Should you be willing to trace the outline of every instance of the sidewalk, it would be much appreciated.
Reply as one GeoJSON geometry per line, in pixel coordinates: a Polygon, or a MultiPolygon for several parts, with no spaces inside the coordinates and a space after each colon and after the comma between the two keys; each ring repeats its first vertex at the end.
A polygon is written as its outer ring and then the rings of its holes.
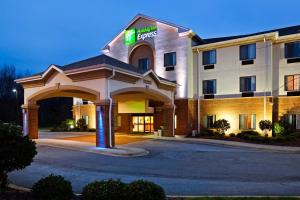
{"type": "Polygon", "coordinates": [[[209,144],[228,145],[226,146],[241,147],[252,148],[268,150],[279,151],[284,151],[291,152],[300,153],[300,147],[281,146],[275,145],[256,144],[250,143],[240,142],[232,141],[218,140],[212,139],[196,138],[192,138],[174,137],[163,137],[159,138],[156,138],[161,140],[176,141],[189,142],[202,144],[204,143],[209,144]]]}
{"type": "Polygon", "coordinates": [[[103,148],[95,147],[94,144],[85,142],[72,141],[57,139],[36,139],[35,141],[38,145],[43,146],[47,146],[60,148],[78,151],[93,153],[105,155],[110,156],[129,157],[133,157],[144,156],[149,154],[149,151],[146,150],[141,148],[136,148],[121,146],[117,146],[114,148],[103,148]]]}

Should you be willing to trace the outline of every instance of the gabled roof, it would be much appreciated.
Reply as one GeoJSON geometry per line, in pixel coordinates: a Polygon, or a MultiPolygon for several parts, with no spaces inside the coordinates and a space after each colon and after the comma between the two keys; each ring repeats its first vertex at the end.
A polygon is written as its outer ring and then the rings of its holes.
{"type": "Polygon", "coordinates": [[[174,27],[178,29],[178,33],[181,33],[191,31],[191,29],[186,27],[185,27],[172,23],[162,20],[155,18],[142,14],[138,14],[127,24],[128,25],[124,27],[121,32],[120,32],[115,36],[113,40],[112,40],[105,45],[102,50],[105,50],[112,41],[114,41],[115,38],[117,38],[127,29],[138,20],[141,18],[151,21],[158,22],[165,24],[169,26],[174,27]]]}
{"type": "Polygon", "coordinates": [[[295,34],[299,34],[300,32],[300,25],[298,25],[294,26],[288,27],[276,29],[260,32],[250,34],[231,36],[215,38],[212,38],[202,39],[203,42],[202,45],[205,44],[209,44],[213,43],[226,41],[236,39],[248,37],[253,36],[260,35],[268,33],[278,32],[279,37],[280,36],[283,36],[295,34]]]}
{"type": "Polygon", "coordinates": [[[176,83],[176,82],[165,79],[160,77],[152,70],[142,71],[132,65],[126,63],[106,55],[102,54],[102,55],[97,56],[86,59],[62,66],[54,65],[53,64],[48,67],[46,71],[27,77],[23,77],[19,79],[16,80],[16,82],[24,82],[33,80],[38,80],[42,79],[52,71],[56,71],[67,74],[73,73],[84,72],[91,69],[99,69],[104,67],[121,71],[128,74],[128,73],[134,76],[141,77],[139,78],[144,77],[150,74],[154,76],[156,80],[162,83],[174,85],[175,87],[176,83]]]}
{"type": "Polygon", "coordinates": [[[120,68],[137,73],[139,73],[136,67],[106,55],[102,54],[102,55],[97,56],[86,59],[62,66],[59,68],[61,69],[64,71],[65,71],[82,68],[98,65],[105,65],[103,64],[109,65],[120,68]]]}

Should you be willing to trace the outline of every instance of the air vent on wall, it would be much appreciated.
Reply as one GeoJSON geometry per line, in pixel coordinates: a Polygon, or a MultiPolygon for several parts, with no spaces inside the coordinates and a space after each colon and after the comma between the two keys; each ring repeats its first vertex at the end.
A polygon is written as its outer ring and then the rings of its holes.
{"type": "Polygon", "coordinates": [[[249,65],[254,64],[254,60],[245,60],[240,63],[243,65],[249,65]]]}

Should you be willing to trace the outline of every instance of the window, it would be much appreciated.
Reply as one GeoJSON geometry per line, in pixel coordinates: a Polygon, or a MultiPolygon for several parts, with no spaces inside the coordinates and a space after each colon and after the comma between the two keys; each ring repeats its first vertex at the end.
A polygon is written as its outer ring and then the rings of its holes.
{"type": "Polygon", "coordinates": [[[212,80],[204,80],[203,83],[203,94],[215,94],[216,92],[216,80],[214,79],[212,80]]]}
{"type": "Polygon", "coordinates": [[[207,115],[206,118],[206,128],[213,128],[214,123],[216,119],[216,115],[207,115]]]}
{"type": "Polygon", "coordinates": [[[203,57],[203,65],[212,65],[216,64],[216,50],[212,50],[208,51],[204,51],[202,55],[203,57]]]}
{"type": "Polygon", "coordinates": [[[243,61],[248,60],[252,60],[256,58],[256,44],[254,43],[255,44],[241,45],[240,48],[240,60],[243,61]]]}
{"type": "Polygon", "coordinates": [[[142,59],[138,59],[138,66],[139,70],[143,71],[141,72],[146,72],[149,68],[149,62],[148,58],[140,58],[142,59]]]}
{"type": "Polygon", "coordinates": [[[249,76],[247,77],[240,77],[240,92],[251,92],[256,91],[256,77],[254,76],[249,76]]]}
{"type": "Polygon", "coordinates": [[[175,66],[176,64],[176,52],[173,52],[169,53],[165,53],[164,56],[164,66],[166,67],[175,66]]]}
{"type": "Polygon", "coordinates": [[[298,114],[287,114],[285,115],[284,116],[284,120],[289,126],[290,127],[293,129],[300,129],[300,115],[298,114]]]}
{"type": "Polygon", "coordinates": [[[240,114],[239,117],[239,129],[242,130],[247,130],[256,129],[256,115],[254,114],[240,114]]]}
{"type": "Polygon", "coordinates": [[[285,91],[300,91],[300,75],[288,75],[286,76],[285,77],[285,91]]]}
{"type": "Polygon", "coordinates": [[[300,58],[300,42],[294,42],[290,43],[286,43],[285,46],[285,58],[300,58]]]}

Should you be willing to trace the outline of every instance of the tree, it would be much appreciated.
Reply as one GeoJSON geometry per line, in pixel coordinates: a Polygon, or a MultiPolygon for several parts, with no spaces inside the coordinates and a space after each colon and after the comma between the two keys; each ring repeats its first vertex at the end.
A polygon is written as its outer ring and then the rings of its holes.
{"type": "Polygon", "coordinates": [[[81,131],[86,131],[87,130],[87,126],[86,121],[84,118],[81,118],[77,120],[77,126],[80,130],[81,131]]]}
{"type": "Polygon", "coordinates": [[[272,122],[269,120],[261,120],[259,123],[259,127],[264,133],[267,138],[268,135],[268,130],[269,132],[272,128],[272,122]]]}
{"type": "Polygon", "coordinates": [[[216,121],[215,120],[213,127],[214,125],[214,127],[217,131],[220,134],[224,135],[227,130],[230,129],[230,123],[225,119],[220,119],[216,121]]]}
{"type": "Polygon", "coordinates": [[[15,122],[18,124],[20,124],[22,120],[21,113],[22,115],[21,107],[20,107],[23,102],[23,88],[18,84],[13,81],[16,79],[22,77],[22,75],[18,74],[16,71],[15,67],[12,65],[2,65],[4,66],[0,66],[0,109],[1,111],[0,116],[0,120],[6,122],[15,122]],[[16,92],[11,92],[14,88],[16,92]]]}
{"type": "Polygon", "coordinates": [[[37,154],[35,142],[31,140],[26,136],[22,136],[22,127],[6,123],[0,122],[0,183],[1,189],[5,188],[7,184],[7,173],[12,172],[10,171],[18,170],[22,169],[31,164],[35,155],[37,154]]]}

